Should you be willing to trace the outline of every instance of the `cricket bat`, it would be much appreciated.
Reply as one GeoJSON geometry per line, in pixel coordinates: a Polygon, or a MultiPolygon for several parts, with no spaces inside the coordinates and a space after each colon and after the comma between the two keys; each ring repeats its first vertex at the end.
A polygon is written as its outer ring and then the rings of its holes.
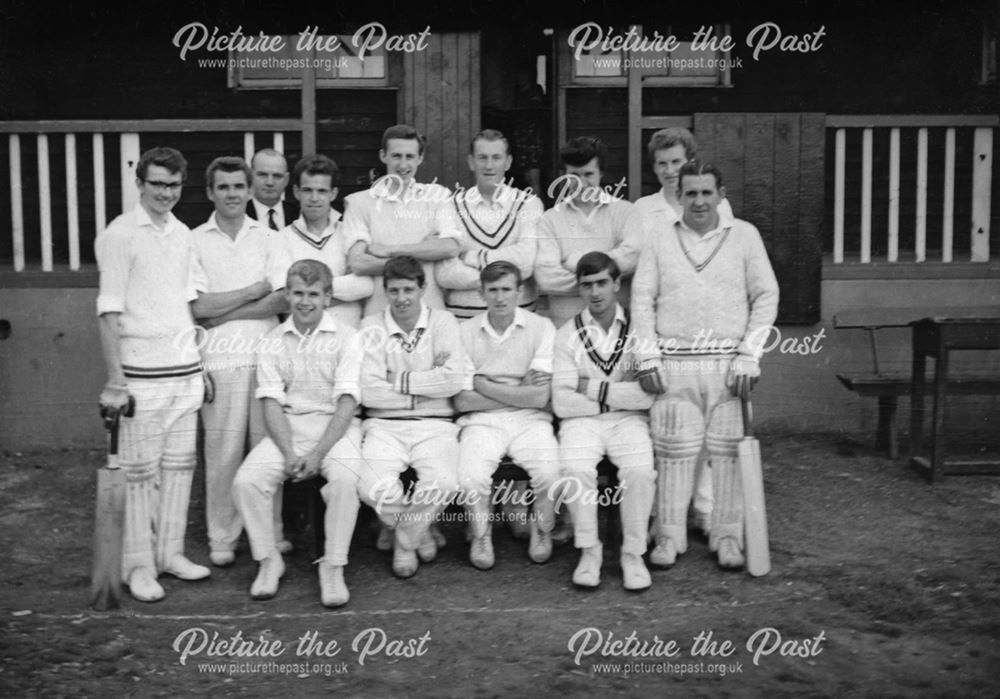
{"type": "Polygon", "coordinates": [[[91,607],[101,611],[118,608],[120,603],[123,532],[125,511],[125,475],[118,463],[118,438],[119,424],[122,414],[131,417],[134,413],[134,399],[130,396],[128,406],[116,410],[102,407],[102,414],[108,435],[107,464],[98,470],[93,551],[93,560],[91,590],[91,607]]]}
{"type": "Polygon", "coordinates": [[[753,576],[764,576],[770,571],[770,557],[760,449],[758,440],[753,436],[752,425],[752,407],[747,395],[741,398],[744,429],[744,436],[739,445],[739,460],[744,502],[744,524],[746,567],[749,574],[753,576]]]}

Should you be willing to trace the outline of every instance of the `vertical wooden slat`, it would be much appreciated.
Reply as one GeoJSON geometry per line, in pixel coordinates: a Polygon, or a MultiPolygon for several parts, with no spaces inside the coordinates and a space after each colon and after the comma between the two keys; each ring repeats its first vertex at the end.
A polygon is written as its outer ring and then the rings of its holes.
{"type": "Polygon", "coordinates": [[[926,258],[926,229],[928,154],[928,128],[919,128],[918,134],[917,173],[915,251],[916,262],[923,262],[926,258]]]}
{"type": "Polygon", "coordinates": [[[76,271],[80,268],[78,194],[76,146],[75,134],[67,133],[65,137],[65,159],[67,202],[67,218],[69,253],[69,265],[71,270],[76,271]]]}
{"type": "Polygon", "coordinates": [[[972,202],[971,262],[989,262],[991,201],[993,148],[993,128],[977,128],[974,133],[972,202]]]}
{"type": "Polygon", "coordinates": [[[951,262],[953,254],[953,225],[955,178],[955,129],[950,127],[946,131],[945,150],[943,207],[942,220],[942,262],[951,262]]]}
{"type": "Polygon", "coordinates": [[[717,124],[716,151],[716,163],[722,173],[727,196],[737,216],[740,216],[744,206],[745,168],[745,155],[747,114],[722,114],[717,124]]]}
{"type": "MultiPolygon", "coordinates": [[[[628,99],[628,160],[627,171],[628,197],[630,201],[636,201],[641,195],[642,160],[643,156],[641,123],[642,115],[642,72],[631,63],[627,71],[628,99]]],[[[641,27],[634,27],[637,36],[642,36],[641,27]]],[[[634,58],[634,52],[627,52],[627,58],[634,58]]]]}
{"type": "Polygon", "coordinates": [[[834,195],[834,247],[833,254],[835,263],[842,263],[844,259],[845,202],[845,184],[846,134],[845,129],[841,128],[836,131],[835,144],[835,172],[834,195]]]}
{"type": "Polygon", "coordinates": [[[23,204],[23,198],[21,176],[21,158],[20,139],[18,134],[12,133],[9,137],[10,182],[11,202],[13,259],[14,271],[22,271],[25,266],[24,235],[23,204]]]}
{"type": "Polygon", "coordinates": [[[424,172],[423,181],[429,181],[442,176],[443,150],[441,140],[443,134],[442,105],[444,94],[441,86],[442,72],[441,67],[443,60],[443,37],[441,33],[435,33],[430,37],[425,66],[427,77],[425,89],[425,127],[423,132],[427,138],[428,145],[423,164],[424,172]]]}
{"type": "Polygon", "coordinates": [[[457,175],[457,140],[460,124],[467,118],[468,114],[460,114],[456,108],[458,85],[457,79],[458,33],[450,32],[442,35],[440,62],[440,78],[438,82],[441,92],[441,121],[437,138],[441,155],[441,164],[439,178],[439,183],[450,188],[454,186],[457,175]]]}
{"type": "Polygon", "coordinates": [[[783,271],[780,280],[779,313],[784,318],[789,312],[798,313],[816,270],[812,268],[806,272],[808,262],[799,256],[799,240],[811,234],[799,226],[800,172],[800,115],[792,113],[769,115],[772,127],[769,142],[773,143],[768,154],[761,157],[751,157],[753,133],[748,127],[745,210],[749,213],[751,198],[751,175],[759,170],[767,179],[764,201],[766,212],[760,218],[759,228],[769,254],[783,271]]]}
{"type": "Polygon", "coordinates": [[[94,191],[95,213],[95,236],[103,231],[106,226],[106,194],[103,133],[94,133],[92,138],[93,156],[94,191]]]}
{"type": "Polygon", "coordinates": [[[139,200],[139,193],[135,183],[137,178],[136,169],[140,156],[140,148],[139,133],[121,133],[120,138],[120,172],[122,212],[127,212],[136,206],[139,200]]]}
{"type": "Polygon", "coordinates": [[[249,131],[244,133],[244,158],[248,164],[251,162],[253,156],[256,151],[255,146],[255,137],[254,133],[249,131]]]}
{"type": "Polygon", "coordinates": [[[51,196],[51,189],[48,138],[47,134],[42,133],[37,135],[37,159],[39,179],[38,185],[39,195],[40,231],[42,271],[52,271],[53,265],[53,254],[51,196]]]}
{"type": "Polygon", "coordinates": [[[823,248],[823,226],[825,208],[826,170],[826,116],[821,113],[804,113],[799,116],[798,214],[796,248],[794,256],[793,275],[797,298],[794,307],[784,303],[780,316],[781,322],[814,323],[820,321],[823,248]]]}
{"type": "Polygon", "coordinates": [[[302,122],[302,157],[315,154],[317,150],[316,99],[316,70],[311,63],[303,70],[301,100],[302,122]]]}
{"type": "Polygon", "coordinates": [[[900,128],[892,128],[890,132],[889,181],[888,241],[887,258],[889,262],[896,262],[898,258],[899,230],[900,180],[900,128]]]}
{"type": "Polygon", "coordinates": [[[865,263],[871,263],[872,187],[872,165],[873,133],[871,128],[865,128],[863,132],[862,145],[862,188],[860,242],[860,262],[865,263]]]}
{"type": "MultiPolygon", "coordinates": [[[[745,180],[742,205],[738,210],[737,216],[752,222],[759,228],[763,235],[770,236],[774,226],[774,195],[776,187],[788,186],[787,182],[779,185],[774,168],[777,126],[775,114],[748,114],[747,119],[744,157],[746,162],[745,180]]],[[[723,169],[724,180],[730,174],[723,169]]],[[[725,182],[728,197],[729,191],[729,182],[725,182]]]]}

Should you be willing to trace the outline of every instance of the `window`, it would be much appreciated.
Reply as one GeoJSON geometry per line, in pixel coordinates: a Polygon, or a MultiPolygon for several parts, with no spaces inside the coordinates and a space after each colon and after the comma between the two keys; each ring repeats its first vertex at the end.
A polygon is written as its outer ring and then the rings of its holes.
{"type": "Polygon", "coordinates": [[[228,86],[246,89],[298,89],[301,85],[303,71],[310,65],[316,70],[316,88],[373,87],[388,86],[387,54],[384,46],[366,51],[363,57],[359,57],[349,35],[311,35],[305,43],[300,35],[284,36],[284,47],[279,51],[230,51],[228,86]]]}

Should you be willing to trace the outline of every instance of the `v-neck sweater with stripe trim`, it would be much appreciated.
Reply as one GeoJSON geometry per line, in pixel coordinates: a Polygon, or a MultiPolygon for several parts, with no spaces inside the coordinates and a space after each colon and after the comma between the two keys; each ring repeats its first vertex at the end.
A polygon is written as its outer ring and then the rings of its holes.
{"type": "Polygon", "coordinates": [[[759,359],[759,343],[766,340],[766,330],[775,322],[778,305],[778,285],[759,232],[751,223],[738,219],[725,222],[730,228],[728,235],[715,236],[720,243],[709,259],[692,261],[682,248],[676,222],[672,229],[650,237],[633,281],[631,311],[641,360],[657,358],[657,339],[664,348],[663,354],[678,356],[731,354],[736,353],[759,359]],[[699,272],[695,262],[703,264],[699,272]]]}

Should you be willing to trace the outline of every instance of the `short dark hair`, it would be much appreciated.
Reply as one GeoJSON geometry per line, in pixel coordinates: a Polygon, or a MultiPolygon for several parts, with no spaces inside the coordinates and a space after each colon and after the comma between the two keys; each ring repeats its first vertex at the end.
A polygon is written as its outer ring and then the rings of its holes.
{"type": "Polygon", "coordinates": [[[697,144],[693,135],[688,129],[679,127],[669,127],[656,131],[651,137],[647,147],[650,159],[655,161],[657,151],[670,148],[676,145],[680,145],[684,147],[686,159],[696,158],[697,144]]]}
{"type": "Polygon", "coordinates": [[[387,288],[389,282],[393,280],[405,280],[416,281],[419,287],[424,287],[426,278],[423,266],[420,261],[410,256],[397,256],[389,259],[386,263],[383,270],[383,288],[387,288]]]}
{"type": "Polygon", "coordinates": [[[333,276],[329,267],[323,262],[313,259],[301,259],[294,262],[289,268],[286,275],[286,288],[290,287],[292,278],[297,276],[305,285],[310,286],[320,281],[323,285],[324,291],[332,291],[332,282],[333,276]]]}
{"type": "Polygon", "coordinates": [[[587,253],[580,258],[576,268],[576,278],[578,283],[582,277],[601,273],[606,270],[613,280],[617,280],[621,275],[620,269],[614,259],[602,252],[594,251],[587,253]]]}
{"type": "Polygon", "coordinates": [[[503,133],[495,129],[484,129],[475,135],[470,142],[470,154],[474,154],[475,149],[475,145],[478,140],[493,141],[501,140],[504,144],[507,156],[511,154],[510,143],[503,133]]]}
{"type": "Polygon", "coordinates": [[[683,165],[679,171],[678,176],[678,189],[681,188],[684,176],[691,176],[712,175],[715,180],[716,190],[721,189],[723,185],[723,180],[721,172],[713,164],[707,163],[701,163],[695,160],[691,160],[683,165]]]}
{"type": "Polygon", "coordinates": [[[329,175],[331,178],[331,187],[336,186],[339,180],[339,169],[335,162],[327,156],[320,154],[317,154],[304,157],[297,162],[294,168],[293,175],[293,184],[297,185],[301,185],[301,175],[306,174],[311,176],[322,175],[329,175]]]}
{"type": "Polygon", "coordinates": [[[567,142],[560,150],[560,161],[564,166],[568,165],[576,167],[582,167],[596,157],[599,169],[603,171],[608,157],[608,149],[598,137],[576,137],[567,142]]]}
{"type": "Polygon", "coordinates": [[[171,173],[181,173],[182,182],[186,181],[187,175],[187,162],[181,152],[171,147],[154,147],[144,152],[141,156],[136,168],[136,175],[139,180],[145,181],[149,165],[154,165],[163,167],[171,173]]]}
{"type": "Polygon", "coordinates": [[[403,124],[399,124],[387,128],[382,135],[381,146],[382,151],[386,151],[389,139],[417,140],[418,144],[418,152],[421,156],[424,151],[426,143],[426,139],[417,129],[412,126],[403,124]]]}
{"type": "Polygon", "coordinates": [[[251,169],[243,158],[235,156],[222,156],[216,158],[211,162],[206,170],[206,186],[211,190],[214,186],[214,175],[217,172],[232,173],[242,171],[246,175],[248,188],[252,182],[253,174],[251,169]]]}
{"type": "Polygon", "coordinates": [[[514,275],[519,287],[523,282],[522,276],[519,268],[514,264],[508,261],[500,260],[489,264],[481,271],[480,276],[481,285],[484,286],[488,283],[494,282],[506,275],[514,275]]]}

